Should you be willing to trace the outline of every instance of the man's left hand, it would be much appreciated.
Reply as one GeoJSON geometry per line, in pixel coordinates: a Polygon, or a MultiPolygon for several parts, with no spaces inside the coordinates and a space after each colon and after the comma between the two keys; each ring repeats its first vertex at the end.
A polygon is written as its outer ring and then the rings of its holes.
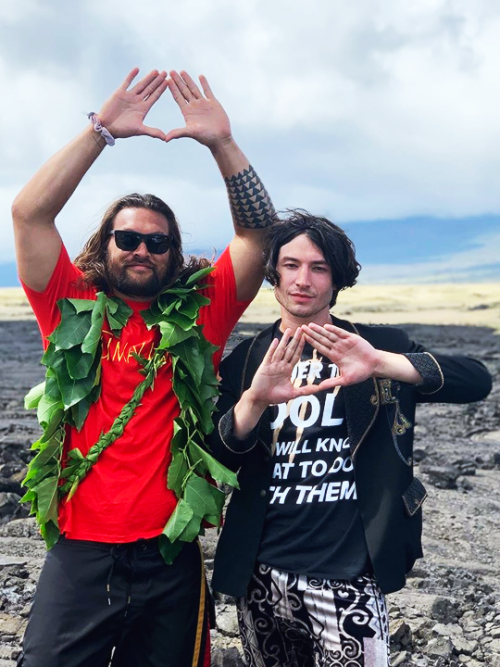
{"type": "Polygon", "coordinates": [[[302,327],[306,341],[338,366],[341,374],[337,377],[329,380],[330,386],[343,386],[359,383],[371,377],[384,377],[413,384],[418,384],[422,382],[422,378],[408,359],[403,355],[375,349],[368,341],[356,334],[348,332],[331,324],[319,325],[312,323],[302,327]]]}
{"type": "Polygon", "coordinates": [[[185,137],[192,138],[212,149],[217,145],[232,140],[229,118],[221,105],[214,96],[204,75],[199,77],[203,93],[186,71],[179,72],[170,71],[169,87],[171,94],[181,110],[186,123],[185,127],[174,129],[167,133],[164,141],[185,137]]]}

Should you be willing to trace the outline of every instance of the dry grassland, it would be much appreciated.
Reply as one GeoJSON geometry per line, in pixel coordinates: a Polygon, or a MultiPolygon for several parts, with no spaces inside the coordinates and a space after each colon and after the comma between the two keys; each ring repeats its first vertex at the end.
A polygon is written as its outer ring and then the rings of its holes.
{"type": "MultiPolygon", "coordinates": [[[[399,285],[359,285],[340,293],[334,312],[338,317],[366,323],[411,323],[480,326],[488,326],[500,332],[500,283],[477,283],[471,284],[399,285]]],[[[21,288],[1,288],[0,293],[0,319],[32,319],[32,313],[21,288]]],[[[241,319],[245,322],[271,322],[278,318],[279,312],[272,290],[264,287],[241,319]]]]}

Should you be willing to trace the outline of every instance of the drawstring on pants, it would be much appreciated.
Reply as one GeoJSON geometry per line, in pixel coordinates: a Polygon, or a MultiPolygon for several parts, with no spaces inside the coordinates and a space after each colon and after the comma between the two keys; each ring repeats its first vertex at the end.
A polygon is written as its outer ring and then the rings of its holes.
{"type": "Polygon", "coordinates": [[[111,606],[111,582],[116,562],[122,559],[125,559],[126,565],[131,571],[127,580],[126,597],[126,603],[125,616],[127,615],[129,606],[131,602],[131,590],[134,576],[136,572],[138,563],[137,556],[137,549],[138,543],[131,543],[133,544],[121,545],[116,545],[111,548],[110,553],[112,561],[106,582],[106,590],[108,605],[111,606]]]}

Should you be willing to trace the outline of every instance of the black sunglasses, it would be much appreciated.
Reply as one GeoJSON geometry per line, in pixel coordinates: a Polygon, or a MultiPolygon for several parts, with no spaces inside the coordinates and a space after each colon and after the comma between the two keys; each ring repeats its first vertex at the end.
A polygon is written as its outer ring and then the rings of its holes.
{"type": "Polygon", "coordinates": [[[171,236],[163,234],[143,234],[138,232],[126,230],[113,230],[109,232],[115,239],[116,246],[123,251],[135,251],[143,241],[145,242],[148,252],[152,254],[165,254],[169,249],[171,245],[171,236]]]}

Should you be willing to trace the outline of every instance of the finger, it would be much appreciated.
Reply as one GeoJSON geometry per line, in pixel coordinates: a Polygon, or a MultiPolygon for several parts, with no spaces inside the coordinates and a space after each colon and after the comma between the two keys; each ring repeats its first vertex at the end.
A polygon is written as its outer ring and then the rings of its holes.
{"type": "Polygon", "coordinates": [[[273,357],[273,361],[280,361],[285,358],[286,350],[290,340],[292,337],[292,332],[290,328],[287,328],[283,334],[278,346],[276,348],[275,353],[273,357]]]}
{"type": "Polygon", "coordinates": [[[158,128],[150,127],[151,126],[142,125],[139,131],[140,134],[163,140],[165,140],[166,136],[164,132],[158,128]]]}
{"type": "Polygon", "coordinates": [[[313,329],[310,325],[303,325],[303,330],[305,335],[307,335],[314,340],[321,344],[328,345],[336,340],[335,335],[327,332],[321,327],[313,329]]]}
{"type": "Polygon", "coordinates": [[[181,76],[175,71],[171,71],[170,74],[171,80],[174,81],[180,93],[184,99],[186,103],[187,103],[194,99],[194,97],[186,84],[181,76]]]}
{"type": "Polygon", "coordinates": [[[300,352],[299,357],[302,352],[305,342],[303,338],[303,334],[300,328],[297,328],[293,337],[288,344],[286,350],[285,356],[285,360],[289,362],[297,358],[297,352],[300,347],[300,352]]]}
{"type": "Polygon", "coordinates": [[[168,81],[168,86],[172,96],[182,111],[186,105],[186,101],[175,81],[171,77],[168,81]]]}
{"type": "Polygon", "coordinates": [[[181,138],[187,137],[191,137],[190,133],[185,126],[184,128],[177,128],[170,131],[165,135],[164,141],[168,143],[169,141],[181,138]]]}
{"type": "Polygon", "coordinates": [[[352,335],[351,333],[343,329],[332,324],[325,324],[325,329],[330,332],[337,336],[339,338],[345,339],[352,335]]]}
{"type": "Polygon", "coordinates": [[[296,365],[301,358],[305,344],[305,339],[302,335],[300,339],[296,348],[293,357],[288,362],[294,366],[296,365]]]}
{"type": "Polygon", "coordinates": [[[278,338],[274,338],[271,343],[265,355],[263,360],[262,365],[271,363],[272,358],[274,353],[280,342],[278,338]]]}
{"type": "Polygon", "coordinates": [[[166,80],[162,80],[153,92],[149,96],[147,99],[147,109],[149,110],[158,100],[163,94],[168,87],[168,83],[166,80]]]}
{"type": "Polygon", "coordinates": [[[325,327],[329,325],[321,326],[315,323],[311,323],[308,325],[304,325],[310,330],[321,336],[323,336],[329,339],[336,338],[338,337],[336,333],[330,331],[325,327]]]}
{"type": "Polygon", "coordinates": [[[201,75],[200,74],[199,78],[203,91],[207,99],[216,99],[215,96],[212,91],[205,76],[201,75]]]}
{"type": "Polygon", "coordinates": [[[165,83],[167,75],[166,72],[160,72],[144,89],[141,93],[141,98],[149,100],[149,97],[160,87],[165,83]]]}
{"type": "Polygon", "coordinates": [[[141,95],[146,88],[159,74],[158,70],[152,70],[151,72],[138,82],[136,84],[131,90],[131,92],[136,95],[141,95]]]}
{"type": "Polygon", "coordinates": [[[187,72],[181,70],[181,76],[189,90],[195,99],[199,99],[203,97],[197,85],[187,72]]]}
{"type": "Polygon", "coordinates": [[[341,376],[337,377],[326,380],[316,385],[315,384],[309,385],[305,385],[297,388],[298,394],[302,396],[308,395],[315,394],[321,391],[331,389],[340,386],[344,386],[349,383],[341,376]]]}
{"type": "Polygon", "coordinates": [[[304,336],[307,342],[311,344],[316,350],[322,354],[328,356],[333,362],[334,357],[338,357],[338,351],[336,355],[335,353],[334,342],[329,342],[324,339],[320,340],[310,335],[306,332],[304,332],[304,336]]]}
{"type": "Polygon", "coordinates": [[[140,68],[136,67],[129,73],[125,79],[120,87],[120,89],[125,90],[127,90],[129,86],[133,80],[137,75],[139,73],[139,69],[140,68]]]}

